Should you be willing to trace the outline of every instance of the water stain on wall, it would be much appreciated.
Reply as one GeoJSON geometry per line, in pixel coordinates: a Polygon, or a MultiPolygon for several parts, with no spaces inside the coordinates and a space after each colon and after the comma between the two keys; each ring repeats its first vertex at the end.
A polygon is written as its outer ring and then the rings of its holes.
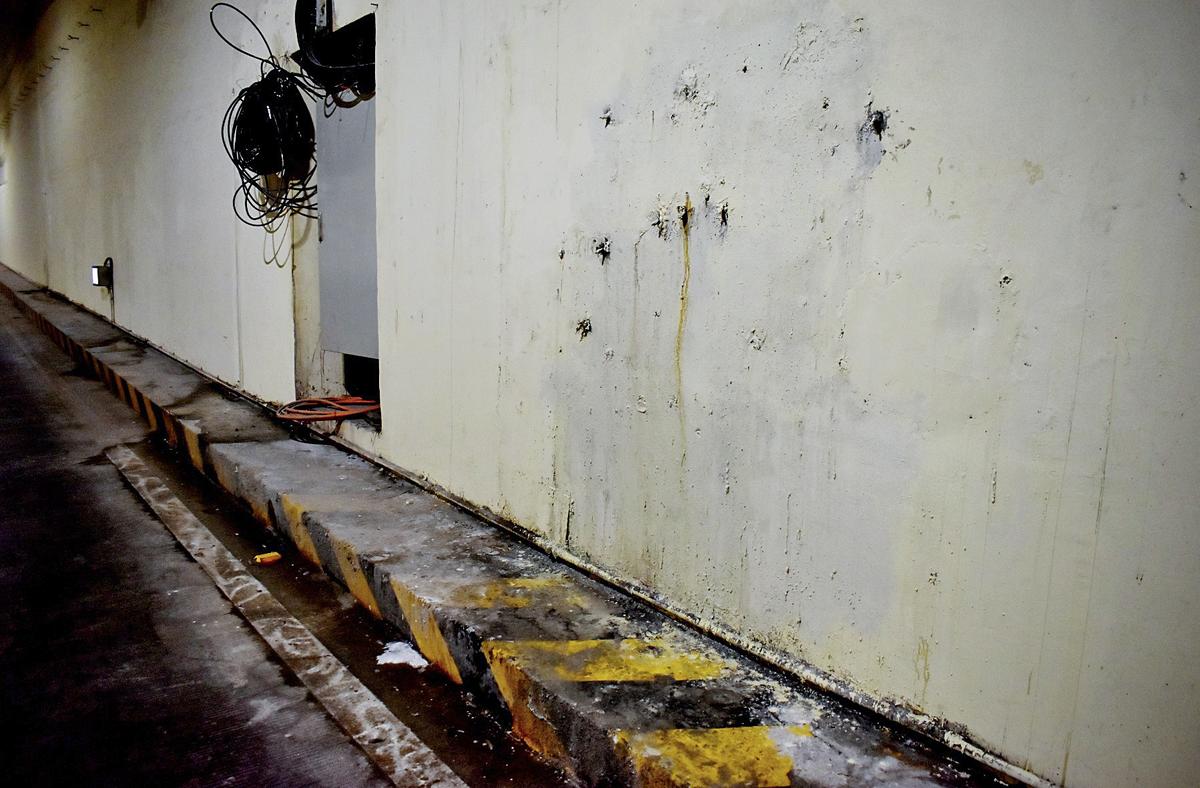
{"type": "Polygon", "coordinates": [[[920,695],[920,703],[924,706],[927,693],[930,676],[930,646],[928,640],[920,636],[914,662],[916,673],[916,677],[921,686],[920,695]]]}

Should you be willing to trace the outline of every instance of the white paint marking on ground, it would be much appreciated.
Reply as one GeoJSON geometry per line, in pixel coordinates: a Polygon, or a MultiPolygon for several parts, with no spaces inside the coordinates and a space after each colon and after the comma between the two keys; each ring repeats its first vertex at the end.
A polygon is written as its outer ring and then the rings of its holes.
{"type": "Polygon", "coordinates": [[[403,665],[420,669],[428,666],[429,662],[410,644],[404,641],[394,641],[386,645],[385,649],[377,658],[377,665],[403,665]]]}
{"type": "Polygon", "coordinates": [[[244,617],[374,763],[398,786],[436,786],[440,788],[466,788],[465,784],[348,669],[301,622],[292,616],[246,569],[238,559],[231,554],[129,447],[121,445],[107,450],[106,455],[180,543],[212,578],[220,590],[241,612],[244,617]]]}

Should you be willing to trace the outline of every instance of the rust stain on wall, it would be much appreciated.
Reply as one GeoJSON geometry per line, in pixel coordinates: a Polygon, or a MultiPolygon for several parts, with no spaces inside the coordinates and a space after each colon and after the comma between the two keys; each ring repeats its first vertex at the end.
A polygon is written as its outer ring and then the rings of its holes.
{"type": "Polygon", "coordinates": [[[682,384],[682,356],[684,336],[688,309],[688,301],[691,273],[690,250],[690,219],[693,212],[693,207],[689,195],[685,192],[685,200],[679,211],[681,229],[683,270],[679,299],[680,303],[674,354],[676,386],[675,403],[679,411],[680,429],[680,464],[683,465],[686,458],[686,425],[682,384]]]}

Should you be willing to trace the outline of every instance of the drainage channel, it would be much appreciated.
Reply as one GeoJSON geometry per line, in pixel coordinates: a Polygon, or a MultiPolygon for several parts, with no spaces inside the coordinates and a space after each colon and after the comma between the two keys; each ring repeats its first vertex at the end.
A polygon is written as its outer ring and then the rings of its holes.
{"type": "Polygon", "coordinates": [[[535,757],[467,693],[435,672],[405,664],[379,664],[379,656],[401,637],[391,625],[372,617],[356,604],[352,596],[310,565],[287,543],[273,535],[250,517],[233,499],[177,460],[171,450],[156,441],[146,441],[136,446],[137,456],[276,600],[297,619],[383,703],[391,713],[469,786],[572,786],[575,781],[535,757]],[[277,550],[284,558],[270,565],[255,565],[253,556],[277,550]]]}

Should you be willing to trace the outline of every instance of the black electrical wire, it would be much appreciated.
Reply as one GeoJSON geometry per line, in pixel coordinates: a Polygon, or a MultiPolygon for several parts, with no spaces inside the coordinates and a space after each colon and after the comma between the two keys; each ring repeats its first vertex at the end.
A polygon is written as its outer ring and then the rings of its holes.
{"type": "Polygon", "coordinates": [[[225,2],[217,2],[210,9],[210,24],[220,39],[234,50],[261,63],[266,67],[278,67],[278,62],[271,52],[269,44],[263,32],[247,14],[232,4],[225,2]],[[241,16],[244,20],[250,24],[261,40],[268,55],[267,59],[250,52],[234,43],[220,31],[215,20],[215,13],[217,9],[223,7],[228,8],[241,16]]]}
{"type": "Polygon", "coordinates": [[[222,137],[226,152],[239,174],[240,184],[233,197],[233,208],[239,219],[248,224],[275,231],[287,215],[299,215],[315,218],[317,188],[312,182],[316,170],[314,127],[301,91],[288,71],[273,67],[258,81],[241,91],[227,109],[222,124],[222,137]]]}
{"type": "Polygon", "coordinates": [[[306,98],[328,105],[328,93],[308,76],[287,71],[273,54],[263,32],[245,12],[229,3],[219,2],[210,8],[210,22],[217,35],[234,50],[257,61],[260,66],[260,79],[239,92],[226,110],[222,123],[221,134],[225,150],[238,173],[240,182],[233,196],[233,210],[243,223],[276,232],[292,215],[316,218],[315,151],[315,131],[306,98]],[[233,10],[255,30],[266,51],[266,57],[255,54],[232,42],[219,28],[214,15],[221,6],[233,10]]]}

